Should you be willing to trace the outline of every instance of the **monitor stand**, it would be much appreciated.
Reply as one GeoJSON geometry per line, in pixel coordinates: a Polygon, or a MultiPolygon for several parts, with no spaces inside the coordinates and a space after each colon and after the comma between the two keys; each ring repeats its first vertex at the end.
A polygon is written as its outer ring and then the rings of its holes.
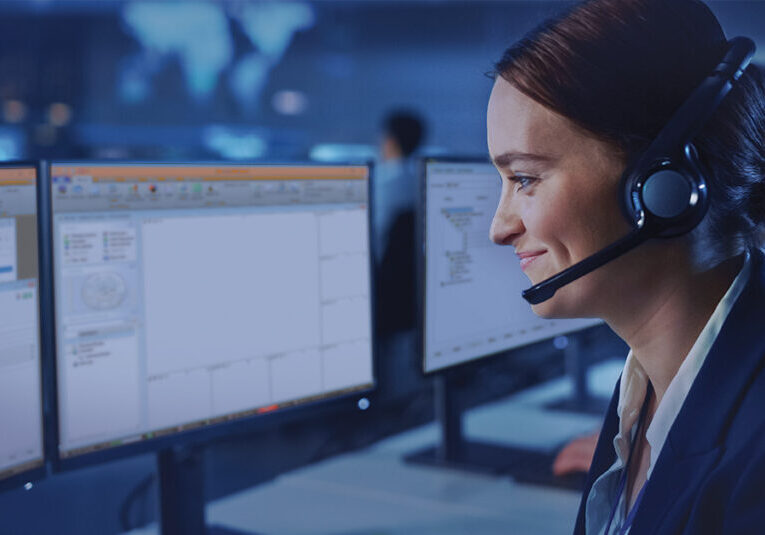
{"type": "Polygon", "coordinates": [[[463,434],[462,417],[462,410],[457,398],[454,370],[448,370],[434,378],[434,392],[436,417],[441,433],[441,440],[438,445],[407,455],[404,461],[482,473],[497,474],[508,473],[514,465],[522,461],[524,455],[532,452],[515,447],[466,440],[463,434]]]}
{"type": "Polygon", "coordinates": [[[585,474],[573,474],[566,476],[553,476],[552,467],[557,451],[549,452],[497,444],[484,443],[465,440],[462,428],[462,413],[457,398],[457,390],[452,369],[435,378],[434,391],[436,416],[441,432],[441,442],[436,446],[412,453],[403,458],[406,462],[494,475],[509,475],[518,482],[580,491],[584,488],[585,474]]]}
{"type": "Polygon", "coordinates": [[[588,414],[605,415],[609,403],[608,399],[593,396],[588,388],[587,377],[588,364],[585,351],[582,350],[582,343],[579,336],[560,336],[555,339],[555,345],[563,351],[564,360],[567,377],[571,380],[573,389],[571,396],[550,403],[545,406],[549,409],[588,414]]]}
{"type": "Polygon", "coordinates": [[[159,484],[160,518],[160,534],[165,535],[256,535],[252,532],[247,533],[218,526],[207,526],[205,520],[203,447],[195,447],[179,447],[160,450],[157,454],[157,468],[159,484]]]}

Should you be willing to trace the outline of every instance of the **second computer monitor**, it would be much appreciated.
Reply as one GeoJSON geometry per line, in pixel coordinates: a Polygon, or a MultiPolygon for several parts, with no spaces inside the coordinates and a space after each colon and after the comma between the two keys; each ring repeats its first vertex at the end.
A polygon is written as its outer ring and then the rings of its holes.
{"type": "Polygon", "coordinates": [[[373,383],[368,216],[368,168],[364,166],[282,166],[95,164],[55,164],[51,166],[59,426],[59,452],[62,459],[305,403],[368,389],[373,383]]]}
{"type": "Polygon", "coordinates": [[[0,164],[0,486],[20,484],[17,480],[41,469],[44,461],[43,446],[43,409],[40,366],[41,344],[39,322],[39,280],[37,203],[36,186],[38,179],[37,167],[32,164],[0,164]]]}
{"type": "Polygon", "coordinates": [[[535,315],[520,293],[531,284],[521,270],[513,248],[497,246],[489,239],[489,229],[501,193],[501,181],[497,170],[487,161],[432,160],[425,163],[424,228],[424,372],[433,372],[561,334],[597,324],[599,320],[546,320],[535,315]]]}

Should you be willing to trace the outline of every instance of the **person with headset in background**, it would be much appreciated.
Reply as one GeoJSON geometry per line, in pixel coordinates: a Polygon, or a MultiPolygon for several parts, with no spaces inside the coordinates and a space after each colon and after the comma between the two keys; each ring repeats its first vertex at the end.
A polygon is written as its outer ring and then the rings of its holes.
{"type": "Polygon", "coordinates": [[[576,534],[765,533],[765,255],[761,249],[765,212],[765,76],[751,61],[755,44],[745,37],[727,40],[714,14],[700,0],[589,0],[542,24],[506,51],[496,66],[495,81],[488,105],[487,129],[489,152],[502,177],[502,192],[490,232],[495,243],[512,246],[533,286],[522,294],[542,317],[600,317],[631,347],[602,427],[575,526],[576,534]]]}

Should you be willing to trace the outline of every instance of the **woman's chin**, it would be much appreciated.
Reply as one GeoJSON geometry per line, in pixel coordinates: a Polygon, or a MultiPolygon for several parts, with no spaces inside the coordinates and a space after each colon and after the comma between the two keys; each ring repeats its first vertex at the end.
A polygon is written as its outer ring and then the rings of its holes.
{"type": "Polygon", "coordinates": [[[570,317],[562,314],[557,308],[553,302],[555,298],[554,297],[540,304],[531,305],[533,312],[538,316],[545,319],[558,319],[570,317]]]}
{"type": "Polygon", "coordinates": [[[593,315],[587,311],[582,299],[578,299],[573,292],[565,291],[569,288],[562,288],[555,293],[550,299],[532,306],[532,311],[538,316],[547,319],[572,319],[590,317],[593,315]]]}

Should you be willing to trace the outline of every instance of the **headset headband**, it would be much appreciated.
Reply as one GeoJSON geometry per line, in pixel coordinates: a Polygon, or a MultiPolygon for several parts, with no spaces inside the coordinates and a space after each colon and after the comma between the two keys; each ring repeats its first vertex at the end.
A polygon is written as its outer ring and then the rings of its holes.
{"type": "Polygon", "coordinates": [[[709,120],[733,85],[741,76],[754,55],[755,45],[751,39],[744,37],[737,37],[730,40],[727,52],[714,70],[691,94],[672,116],[665,126],[634,165],[632,173],[639,174],[646,174],[661,160],[675,158],[685,150],[685,146],[694,138],[709,120]]]}

